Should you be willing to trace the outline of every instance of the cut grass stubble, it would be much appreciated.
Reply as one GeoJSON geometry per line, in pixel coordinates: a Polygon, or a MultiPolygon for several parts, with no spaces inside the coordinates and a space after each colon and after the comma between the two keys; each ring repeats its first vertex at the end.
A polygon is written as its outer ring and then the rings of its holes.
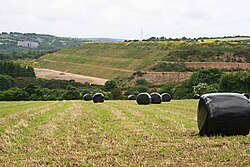
{"type": "MultiPolygon", "coordinates": [[[[195,166],[199,165],[204,166],[214,165],[245,166],[250,165],[250,140],[249,136],[239,136],[223,137],[219,136],[207,137],[191,136],[198,132],[196,120],[197,100],[174,100],[169,103],[163,103],[159,105],[140,106],[133,101],[106,101],[102,104],[82,101],[65,101],[53,103],[49,102],[43,102],[44,108],[40,105],[34,104],[32,110],[26,110],[21,107],[16,107],[7,115],[0,118],[7,126],[1,134],[0,155],[0,164],[14,164],[18,166],[29,165],[60,165],[105,166],[163,166],[180,165],[195,166]],[[11,116],[16,114],[18,116],[16,121],[9,123],[11,116]]],[[[8,107],[1,110],[3,112],[7,111],[8,107]]]]}

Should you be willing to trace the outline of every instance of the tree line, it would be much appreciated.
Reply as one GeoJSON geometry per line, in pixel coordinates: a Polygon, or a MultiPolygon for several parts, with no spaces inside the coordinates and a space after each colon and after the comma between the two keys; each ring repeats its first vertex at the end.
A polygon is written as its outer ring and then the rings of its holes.
{"type": "MultiPolygon", "coordinates": [[[[157,41],[179,41],[194,42],[208,40],[208,39],[218,41],[216,42],[221,41],[217,39],[221,39],[234,38],[236,39],[231,41],[236,42],[248,43],[250,41],[249,39],[247,40],[238,40],[237,38],[243,37],[244,38],[250,38],[249,36],[241,36],[237,35],[239,36],[232,36],[216,37],[207,37],[191,38],[185,37],[185,36],[181,38],[168,38],[164,36],[160,37],[151,37],[147,39],[142,39],[142,41],[150,41],[148,42],[157,41]]],[[[124,42],[138,42],[141,40],[135,39],[131,40],[124,40],[124,42]]]]}
{"type": "Polygon", "coordinates": [[[16,77],[35,77],[35,73],[33,68],[28,66],[23,67],[18,64],[12,63],[14,62],[4,61],[0,61],[0,74],[8,75],[15,78],[16,77]]]}
{"type": "MultiPolygon", "coordinates": [[[[113,80],[107,81],[104,86],[78,83],[73,80],[68,81],[64,80],[48,80],[34,77],[36,76],[23,77],[24,73],[18,76],[16,75],[9,76],[14,73],[9,73],[9,75],[4,74],[0,74],[0,100],[5,101],[32,100],[81,100],[85,93],[93,94],[97,92],[100,92],[104,94],[106,99],[112,99],[116,100],[127,99],[128,95],[132,94],[136,95],[142,92],[146,92],[150,93],[155,92],[163,93],[166,92],[171,94],[174,99],[185,99],[192,98],[195,93],[202,94],[216,92],[231,92],[246,93],[250,94],[250,70],[226,73],[217,68],[209,68],[207,69],[202,69],[193,73],[189,79],[180,83],[168,83],[161,85],[152,85],[144,79],[138,79],[135,86],[121,86],[121,84],[113,80]]],[[[10,67],[6,65],[1,67],[10,67]]],[[[16,66],[15,69],[19,69],[16,66]]]]}

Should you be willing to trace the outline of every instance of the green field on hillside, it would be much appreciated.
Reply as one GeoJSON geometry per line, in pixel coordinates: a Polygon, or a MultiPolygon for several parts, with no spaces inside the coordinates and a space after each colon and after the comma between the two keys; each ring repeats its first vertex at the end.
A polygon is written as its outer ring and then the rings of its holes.
{"type": "Polygon", "coordinates": [[[250,163],[250,136],[235,136],[225,137],[219,136],[207,137],[193,136],[192,134],[198,133],[196,118],[198,100],[174,100],[169,103],[164,103],[160,105],[154,105],[142,106],[138,105],[133,101],[123,101],[106,101],[102,104],[94,104],[93,102],[77,101],[5,102],[0,102],[0,166],[17,166],[224,166],[248,166],[250,163]]]}
{"type": "Polygon", "coordinates": [[[206,41],[202,42],[168,41],[160,41],[158,42],[131,42],[109,43],[85,43],[80,46],[59,50],[61,51],[40,57],[38,60],[40,67],[69,72],[84,75],[109,79],[113,79],[117,77],[130,77],[135,71],[154,71],[153,67],[160,63],[167,62],[244,62],[250,62],[250,48],[248,44],[238,43],[206,41]]]}
{"type": "Polygon", "coordinates": [[[242,36],[238,37],[225,37],[227,38],[223,37],[225,38],[221,37],[223,38],[218,38],[204,39],[206,41],[216,41],[214,40],[223,41],[247,41],[249,44],[250,40],[250,37],[248,36],[242,36]]]}

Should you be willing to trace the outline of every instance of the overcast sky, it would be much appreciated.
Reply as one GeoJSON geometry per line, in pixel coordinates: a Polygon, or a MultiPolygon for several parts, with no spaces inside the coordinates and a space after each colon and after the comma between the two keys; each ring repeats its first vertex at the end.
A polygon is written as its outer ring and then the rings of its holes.
{"type": "Polygon", "coordinates": [[[217,36],[240,35],[250,35],[250,0],[0,0],[0,32],[21,32],[25,33],[29,32],[50,34],[52,35],[72,37],[104,37],[128,39],[140,39],[142,27],[143,33],[143,38],[148,38],[152,36],[161,37],[161,36],[170,37],[192,37],[217,36]]]}

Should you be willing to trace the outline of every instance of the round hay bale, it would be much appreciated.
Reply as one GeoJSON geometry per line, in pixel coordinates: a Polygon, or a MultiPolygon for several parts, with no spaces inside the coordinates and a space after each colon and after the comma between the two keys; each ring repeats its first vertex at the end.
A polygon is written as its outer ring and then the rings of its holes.
{"type": "Polygon", "coordinates": [[[170,94],[168,93],[164,93],[160,96],[162,97],[162,102],[170,102],[171,100],[172,99],[170,94]]]}
{"type": "Polygon", "coordinates": [[[93,102],[96,103],[103,103],[104,102],[104,98],[105,98],[103,94],[101,93],[95,93],[93,96],[93,102]]]}
{"type": "Polygon", "coordinates": [[[94,100],[93,99],[92,95],[88,94],[84,94],[83,99],[83,100],[88,101],[94,100]]]}
{"type": "Polygon", "coordinates": [[[219,135],[217,134],[226,135],[245,135],[249,134],[250,124],[250,106],[248,101],[243,94],[233,93],[208,93],[210,94],[205,94],[201,96],[199,101],[197,117],[199,132],[200,135],[219,135]]]}
{"type": "Polygon", "coordinates": [[[200,95],[198,94],[194,94],[193,99],[199,99],[200,97],[200,95]]]}
{"type": "Polygon", "coordinates": [[[243,93],[244,96],[248,99],[249,99],[249,95],[247,93],[243,93]]]}
{"type": "Polygon", "coordinates": [[[151,98],[151,103],[154,104],[161,104],[162,100],[162,98],[160,94],[156,92],[154,92],[150,94],[151,98]]]}
{"type": "Polygon", "coordinates": [[[138,95],[136,99],[137,103],[140,105],[147,105],[151,103],[151,96],[147,93],[142,93],[138,94],[138,95]]]}
{"type": "Polygon", "coordinates": [[[136,96],[134,95],[129,95],[128,98],[128,100],[136,100],[136,96]]]}

